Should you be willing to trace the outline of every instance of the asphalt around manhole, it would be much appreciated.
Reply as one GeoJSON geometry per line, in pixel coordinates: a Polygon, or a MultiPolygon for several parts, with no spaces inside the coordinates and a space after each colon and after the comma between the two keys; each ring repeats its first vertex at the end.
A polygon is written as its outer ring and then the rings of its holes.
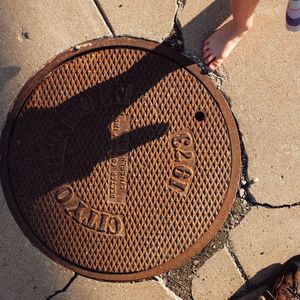
{"type": "Polygon", "coordinates": [[[210,81],[193,62],[163,45],[129,38],[95,40],[60,54],[32,78],[21,91],[8,118],[1,140],[1,176],[5,194],[12,213],[23,231],[35,246],[51,258],[78,273],[95,278],[109,280],[136,280],[154,276],[178,266],[197,253],[211,240],[222,225],[232,204],[239,180],[240,166],[240,146],[236,125],[226,101],[210,81]]]}

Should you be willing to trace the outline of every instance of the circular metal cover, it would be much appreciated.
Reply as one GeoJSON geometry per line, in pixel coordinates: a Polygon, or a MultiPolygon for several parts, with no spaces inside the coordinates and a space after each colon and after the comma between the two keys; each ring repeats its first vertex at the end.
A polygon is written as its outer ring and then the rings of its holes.
{"type": "Polygon", "coordinates": [[[1,140],[2,183],[11,212],[26,235],[36,246],[54,260],[79,273],[94,278],[109,280],[135,280],[153,276],[177,266],[200,251],[213,237],[224,221],[232,204],[239,178],[240,164],[240,148],[236,125],[227,103],[207,77],[201,74],[200,69],[188,59],[174,51],[156,43],[126,38],[96,40],[61,54],[49,63],[28,82],[21,91],[8,118],[1,140]]]}

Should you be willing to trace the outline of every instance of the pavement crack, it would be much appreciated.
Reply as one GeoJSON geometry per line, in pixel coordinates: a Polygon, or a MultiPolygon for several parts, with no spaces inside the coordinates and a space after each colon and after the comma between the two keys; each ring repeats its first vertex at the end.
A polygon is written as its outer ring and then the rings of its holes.
{"type": "Polygon", "coordinates": [[[174,48],[180,52],[183,52],[184,50],[184,43],[183,39],[182,30],[181,24],[179,18],[179,13],[182,8],[183,10],[186,0],[176,0],[176,8],[173,20],[173,26],[170,34],[166,41],[170,44],[172,48],[174,48]]]}
{"type": "Polygon", "coordinates": [[[251,181],[247,180],[246,179],[246,184],[242,187],[245,191],[245,200],[253,207],[263,207],[269,209],[277,209],[290,208],[298,206],[300,206],[300,201],[295,202],[291,204],[285,204],[275,205],[264,202],[261,202],[257,201],[255,197],[251,194],[250,189],[251,185],[254,184],[253,180],[251,181]]]}
{"type": "Polygon", "coordinates": [[[250,200],[250,204],[253,206],[258,206],[270,209],[274,209],[291,208],[296,206],[300,206],[300,201],[298,202],[297,202],[290,204],[274,205],[267,203],[261,203],[256,201],[252,201],[252,203],[250,200]]]}
{"type": "Polygon", "coordinates": [[[113,36],[114,37],[116,37],[116,34],[111,23],[102,6],[99,1],[100,0],[93,0],[93,1],[97,8],[104,22],[113,36]]]}
{"type": "Polygon", "coordinates": [[[74,273],[74,274],[63,288],[59,290],[56,290],[53,294],[49,295],[46,299],[47,300],[53,299],[56,295],[66,292],[67,290],[71,285],[76,278],[77,278],[78,274],[76,273],[74,273]]]}
{"type": "Polygon", "coordinates": [[[247,283],[249,280],[249,278],[246,273],[234,251],[233,246],[229,238],[226,243],[226,246],[229,253],[232,259],[236,265],[239,271],[241,276],[244,280],[247,283]]]}
{"type": "MultiPolygon", "coordinates": [[[[240,188],[244,190],[245,194],[242,198],[245,199],[248,204],[253,207],[263,207],[269,209],[274,209],[291,208],[296,206],[300,206],[300,201],[290,204],[274,205],[267,203],[257,201],[255,197],[250,191],[251,186],[257,182],[257,179],[250,179],[248,173],[249,163],[249,159],[248,155],[246,151],[245,145],[243,141],[243,135],[240,129],[240,128],[239,124],[237,120],[234,116],[240,139],[240,144],[242,161],[241,178],[241,183],[244,182],[240,188]]],[[[232,107],[233,103],[232,99],[223,91],[221,91],[230,106],[231,107],[232,107]]]]}

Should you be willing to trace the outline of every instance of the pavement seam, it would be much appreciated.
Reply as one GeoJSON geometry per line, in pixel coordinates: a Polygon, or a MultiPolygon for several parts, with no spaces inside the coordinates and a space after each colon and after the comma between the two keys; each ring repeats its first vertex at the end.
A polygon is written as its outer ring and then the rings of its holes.
{"type": "Polygon", "coordinates": [[[69,280],[65,286],[61,289],[57,290],[52,294],[47,297],[46,300],[48,300],[53,299],[56,295],[66,292],[73,282],[74,282],[78,275],[79,274],[75,273],[74,274],[69,280]]]}
{"type": "Polygon", "coordinates": [[[175,11],[173,19],[173,25],[171,29],[171,31],[169,35],[165,40],[171,47],[175,49],[179,52],[183,53],[184,49],[184,44],[181,24],[178,16],[180,11],[182,10],[185,4],[185,0],[175,0],[175,11]]]}
{"type": "Polygon", "coordinates": [[[234,251],[232,243],[229,237],[228,238],[226,244],[226,248],[237,268],[241,276],[246,283],[249,281],[249,277],[248,277],[237,256],[234,251]]]}
{"type": "Polygon", "coordinates": [[[233,295],[228,299],[231,300],[237,300],[244,296],[245,296],[252,292],[257,290],[265,284],[265,282],[262,282],[256,285],[253,284],[249,281],[250,279],[247,274],[234,251],[234,246],[233,248],[232,242],[228,236],[225,249],[226,247],[228,251],[228,252],[237,268],[240,274],[240,275],[243,279],[245,281],[241,288],[233,295]]]}
{"type": "Polygon", "coordinates": [[[176,34],[177,34],[177,38],[178,38],[182,41],[183,41],[182,32],[182,28],[178,15],[180,11],[181,10],[183,9],[185,4],[184,1],[180,0],[177,0],[176,3],[176,7],[177,5],[175,12],[173,23],[173,29],[176,34]]]}
{"type": "Polygon", "coordinates": [[[172,290],[167,287],[163,279],[159,276],[155,276],[154,279],[157,283],[158,282],[168,295],[174,299],[175,300],[183,300],[183,299],[175,294],[172,290]]]}
{"type": "Polygon", "coordinates": [[[93,1],[99,12],[104,22],[111,33],[113,37],[116,37],[116,34],[110,21],[103,8],[98,0],[93,0],[93,1]]]}

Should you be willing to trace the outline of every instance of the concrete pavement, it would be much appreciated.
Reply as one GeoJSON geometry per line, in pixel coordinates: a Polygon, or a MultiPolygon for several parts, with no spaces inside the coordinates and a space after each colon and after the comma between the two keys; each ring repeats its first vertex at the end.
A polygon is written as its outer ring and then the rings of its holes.
{"type": "MultiPolygon", "coordinates": [[[[1,190],[0,197],[0,234],[2,242],[0,249],[0,294],[2,299],[156,299],[176,299],[173,289],[182,299],[219,299],[227,299],[235,293],[235,299],[255,299],[262,288],[268,275],[290,256],[299,254],[300,244],[299,234],[300,194],[299,184],[300,172],[300,62],[299,58],[300,34],[286,33],[284,21],[286,1],[279,0],[274,7],[272,0],[261,1],[257,10],[254,28],[240,44],[221,69],[218,84],[232,102],[232,109],[239,125],[245,147],[243,177],[246,183],[241,194],[246,199],[240,201],[241,206],[252,206],[251,210],[240,223],[236,211],[232,216],[232,230],[220,238],[218,245],[210,244],[212,252],[203,262],[194,264],[198,270],[192,272],[192,262],[180,269],[181,283],[185,288],[175,286],[177,281],[171,273],[166,287],[162,280],[152,280],[140,283],[129,283],[125,284],[100,282],[77,276],[48,259],[29,243],[20,231],[10,214],[1,190]],[[250,179],[259,178],[255,184],[251,184],[250,179]]],[[[127,1],[123,0],[101,1],[32,1],[22,2],[5,0],[0,3],[0,23],[2,28],[0,55],[0,121],[2,126],[14,99],[25,82],[50,59],[67,48],[91,39],[114,35],[128,35],[161,41],[174,33],[184,44],[186,52],[193,53],[201,57],[201,44],[205,37],[228,19],[230,12],[228,1],[191,0],[185,1],[127,1]]]]}

